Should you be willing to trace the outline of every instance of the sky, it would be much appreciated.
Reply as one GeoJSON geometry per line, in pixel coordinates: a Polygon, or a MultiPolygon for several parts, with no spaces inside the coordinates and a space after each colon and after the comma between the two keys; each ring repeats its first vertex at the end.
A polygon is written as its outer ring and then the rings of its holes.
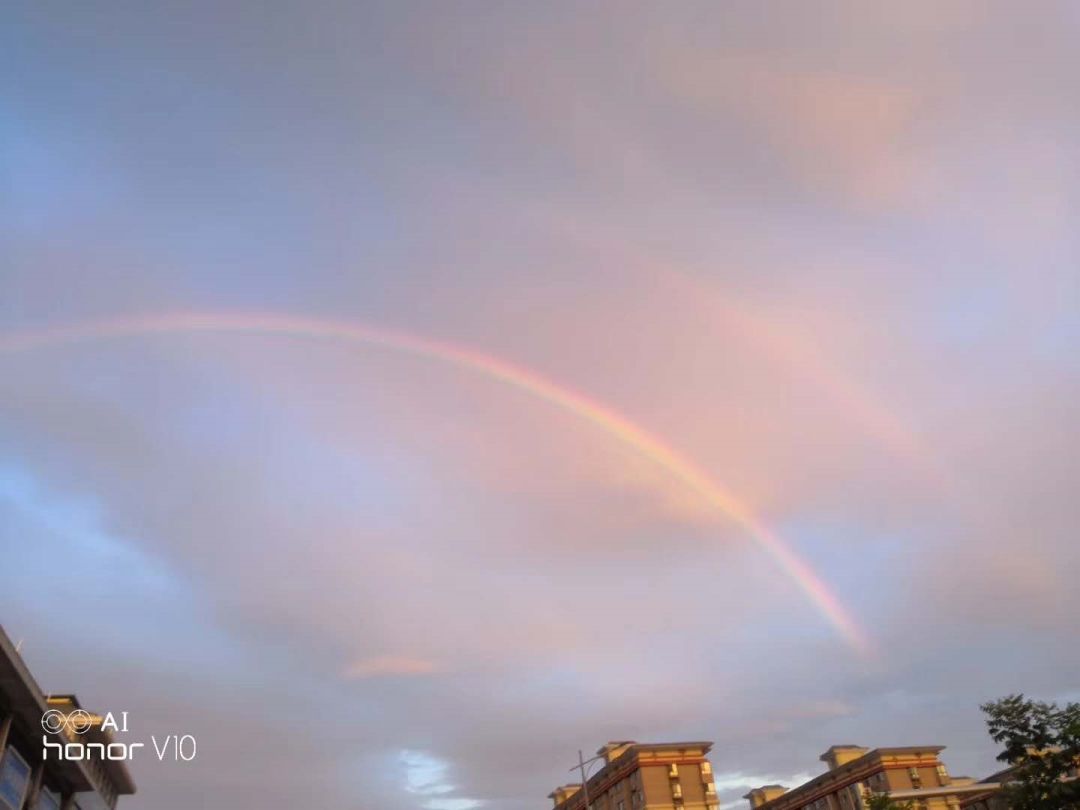
{"type": "Polygon", "coordinates": [[[984,776],[997,768],[978,704],[1014,691],[1053,701],[1078,697],[1080,525],[1080,189],[1080,11],[1075,3],[671,3],[37,2],[7,4],[0,29],[0,377],[0,621],[47,692],[74,692],[95,711],[129,711],[132,735],[192,734],[199,746],[193,762],[132,762],[139,793],[120,806],[159,810],[204,806],[451,810],[543,808],[578,756],[610,739],[709,740],[724,807],[758,784],[806,780],[830,744],[940,744],[952,773],[984,776]]]}

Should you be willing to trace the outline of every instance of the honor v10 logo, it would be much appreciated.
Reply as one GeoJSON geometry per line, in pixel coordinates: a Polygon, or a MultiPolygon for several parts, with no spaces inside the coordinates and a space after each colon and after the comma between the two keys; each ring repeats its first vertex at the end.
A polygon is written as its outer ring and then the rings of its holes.
{"type": "MultiPolygon", "coordinates": [[[[119,721],[111,711],[103,716],[93,715],[81,708],[67,713],[52,708],[43,714],[40,725],[45,733],[42,738],[44,760],[54,759],[78,761],[94,759],[116,761],[130,761],[134,759],[136,750],[146,748],[145,742],[117,742],[105,733],[126,734],[128,730],[128,712],[119,712],[119,721]],[[103,739],[91,739],[85,736],[95,730],[103,739]]],[[[151,745],[159,760],[193,761],[197,753],[196,739],[190,734],[179,735],[165,735],[161,740],[151,734],[151,745]]]]}

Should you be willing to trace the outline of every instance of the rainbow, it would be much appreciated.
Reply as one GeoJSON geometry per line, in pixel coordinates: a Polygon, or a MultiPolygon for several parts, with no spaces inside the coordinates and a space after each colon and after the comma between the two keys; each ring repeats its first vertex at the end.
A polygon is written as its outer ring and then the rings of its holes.
{"type": "Polygon", "coordinates": [[[871,647],[856,622],[823,581],[781,538],[769,530],[741,501],[692,460],[612,408],[557,383],[533,371],[481,351],[396,330],[336,320],[309,318],[282,314],[221,312],[217,313],[175,313],[83,322],[0,335],[0,355],[78,342],[174,333],[248,333],[336,340],[384,348],[447,363],[486,376],[549,403],[585,421],[652,461],[740,528],[758,545],[805,595],[818,611],[855,650],[866,655],[871,647]]]}

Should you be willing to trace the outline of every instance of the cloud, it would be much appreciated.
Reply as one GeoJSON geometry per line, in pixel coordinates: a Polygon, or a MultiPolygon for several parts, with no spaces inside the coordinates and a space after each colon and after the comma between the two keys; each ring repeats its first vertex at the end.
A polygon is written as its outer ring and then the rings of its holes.
{"type": "Polygon", "coordinates": [[[693,113],[713,118],[739,120],[771,146],[800,184],[812,192],[819,190],[849,196],[858,204],[888,207],[907,194],[908,185],[919,168],[905,147],[919,112],[921,97],[912,86],[837,69],[827,70],[756,53],[719,53],[682,48],[674,50],[662,64],[665,86],[674,97],[683,100],[693,113]]]}
{"type": "Polygon", "coordinates": [[[765,785],[779,784],[789,788],[797,787],[812,778],[811,774],[804,772],[797,773],[786,777],[766,776],[737,773],[722,773],[716,772],[714,779],[715,786],[720,795],[731,794],[729,801],[741,799],[746,792],[765,785]]]}
{"type": "Polygon", "coordinates": [[[345,678],[364,678],[401,675],[406,676],[430,674],[439,671],[436,663],[430,660],[400,656],[385,655],[361,660],[349,665],[345,672],[345,678]]]}
{"type": "Polygon", "coordinates": [[[318,4],[164,13],[86,4],[61,16],[39,3],[18,11],[0,46],[19,82],[3,121],[15,160],[0,287],[0,334],[93,318],[183,310],[274,311],[384,325],[496,354],[620,411],[723,483],[807,560],[875,638],[878,658],[859,661],[752,542],[668,471],[589,423],[505,384],[426,358],[315,339],[219,334],[116,338],[0,355],[0,549],[7,560],[2,620],[47,688],[74,689],[95,709],[128,710],[144,728],[197,733],[201,756],[191,770],[140,767],[132,806],[171,810],[215,796],[225,805],[403,808],[536,807],[583,751],[608,739],[710,739],[731,802],[757,781],[800,781],[830,743],[944,744],[951,769],[981,775],[995,767],[977,703],[1009,691],[1064,696],[1076,669],[1077,461],[1077,208],[1075,19],[960,3],[877,10],[635,4],[410,12],[383,3],[334,8],[318,4]]]}
{"type": "Polygon", "coordinates": [[[472,798],[450,796],[458,789],[446,781],[448,768],[448,764],[420,751],[405,750],[401,752],[401,762],[405,768],[406,790],[410,793],[422,797],[421,806],[429,810],[472,810],[486,803],[472,798]]]}

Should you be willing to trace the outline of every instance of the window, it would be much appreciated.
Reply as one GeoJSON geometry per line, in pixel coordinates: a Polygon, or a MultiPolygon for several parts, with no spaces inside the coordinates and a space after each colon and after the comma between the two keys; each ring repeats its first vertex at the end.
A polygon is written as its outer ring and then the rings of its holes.
{"type": "Polygon", "coordinates": [[[0,806],[18,810],[22,805],[29,783],[31,768],[24,758],[12,747],[8,746],[0,758],[0,806]]]}

